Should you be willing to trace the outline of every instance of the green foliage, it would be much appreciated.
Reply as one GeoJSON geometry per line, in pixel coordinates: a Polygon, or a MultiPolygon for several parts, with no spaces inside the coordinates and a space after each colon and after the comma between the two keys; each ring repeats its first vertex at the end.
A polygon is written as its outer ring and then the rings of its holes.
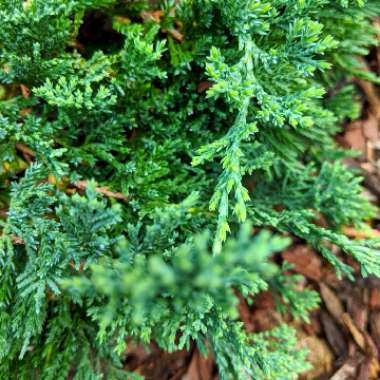
{"type": "Polygon", "coordinates": [[[169,353],[196,344],[203,353],[213,352],[222,379],[291,380],[308,367],[305,351],[297,349],[295,331],[285,325],[266,332],[247,334],[236,310],[241,295],[250,304],[259,291],[270,289],[281,312],[307,321],[309,311],[318,305],[318,294],[310,289],[299,291],[300,276],[289,275],[287,262],[280,268],[271,256],[286,246],[287,240],[264,231],[253,237],[253,228],[269,228],[280,234],[298,236],[322,254],[340,274],[352,277],[353,269],[335,253],[337,247],[361,265],[362,274],[380,276],[379,240],[351,240],[342,233],[344,225],[360,227],[377,211],[361,195],[360,179],[343,164],[341,159],[352,154],[337,147],[334,138],[343,119],[355,119],[361,114],[355,88],[347,84],[352,76],[379,81],[364,69],[358,55],[365,55],[377,39],[370,17],[380,14],[379,1],[285,0],[190,0],[175,1],[59,0],[4,0],[0,2],[1,37],[0,42],[0,206],[2,211],[0,249],[0,379],[65,379],[70,375],[76,380],[137,378],[122,369],[127,338],[146,345],[153,341],[169,353]]]}

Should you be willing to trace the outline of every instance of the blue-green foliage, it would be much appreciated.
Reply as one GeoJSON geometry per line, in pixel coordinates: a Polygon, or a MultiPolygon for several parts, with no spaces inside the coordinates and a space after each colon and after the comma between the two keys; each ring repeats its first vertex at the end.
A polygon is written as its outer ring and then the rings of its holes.
{"type": "Polygon", "coordinates": [[[0,2],[1,37],[0,42],[0,205],[2,210],[0,252],[0,379],[66,379],[71,372],[75,380],[124,379],[134,375],[122,370],[127,338],[147,345],[152,340],[169,352],[189,347],[194,340],[202,352],[212,351],[222,379],[292,380],[306,368],[305,352],[296,348],[295,332],[286,325],[264,333],[248,334],[237,316],[238,292],[250,303],[259,291],[270,288],[278,302],[279,310],[305,320],[318,302],[317,294],[310,290],[298,291],[299,276],[288,276],[286,262],[280,269],[270,257],[286,246],[288,240],[263,232],[252,238],[252,227],[272,228],[279,234],[294,234],[315,248],[336,268],[338,274],[352,276],[353,269],[335,254],[334,245],[360,262],[363,275],[380,275],[378,240],[352,241],[341,232],[344,225],[359,226],[376,211],[361,195],[360,179],[340,162],[347,154],[333,142],[342,120],[359,116],[360,109],[353,86],[335,88],[336,82],[345,83],[353,75],[376,81],[376,77],[364,71],[359,59],[376,40],[370,17],[380,14],[379,1],[287,0],[185,0],[177,1],[57,0],[4,0],[0,2]]]}

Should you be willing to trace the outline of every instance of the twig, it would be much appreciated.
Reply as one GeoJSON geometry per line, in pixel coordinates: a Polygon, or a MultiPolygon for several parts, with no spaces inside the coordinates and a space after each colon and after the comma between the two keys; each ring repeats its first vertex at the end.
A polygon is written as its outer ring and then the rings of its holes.
{"type": "MultiPolygon", "coordinates": [[[[109,188],[103,187],[97,187],[96,186],[95,191],[104,195],[107,197],[125,201],[129,201],[129,197],[128,197],[123,194],[119,192],[113,192],[108,189],[109,188]]],[[[77,189],[82,190],[86,190],[88,183],[87,181],[77,181],[74,185],[77,189]]]]}
{"type": "Polygon", "coordinates": [[[377,90],[375,86],[371,83],[360,79],[356,79],[356,81],[361,88],[365,94],[367,98],[370,105],[371,111],[376,118],[380,120],[380,98],[377,92],[377,90]]]}
{"type": "Polygon", "coordinates": [[[16,149],[17,149],[23,153],[28,155],[32,157],[35,157],[35,155],[34,151],[30,149],[30,148],[25,145],[21,143],[16,143],[16,149]]]}

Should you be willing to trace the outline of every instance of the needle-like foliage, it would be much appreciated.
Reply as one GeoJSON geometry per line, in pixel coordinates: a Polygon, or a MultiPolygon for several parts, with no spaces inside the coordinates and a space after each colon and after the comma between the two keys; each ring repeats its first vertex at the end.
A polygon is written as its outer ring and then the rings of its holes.
{"type": "Polygon", "coordinates": [[[239,319],[237,306],[243,297],[250,304],[261,290],[272,290],[281,312],[308,321],[308,312],[319,304],[316,292],[298,287],[300,276],[291,276],[286,262],[280,267],[274,254],[290,243],[282,235],[294,235],[313,247],[335,267],[338,274],[352,276],[353,270],[339,252],[353,257],[360,265],[362,274],[380,276],[379,242],[375,240],[351,240],[342,233],[344,225],[360,228],[376,211],[361,194],[360,178],[342,163],[350,154],[337,146],[334,139],[343,120],[360,116],[356,88],[349,84],[351,76],[378,81],[374,75],[368,74],[358,56],[367,54],[369,46],[376,44],[376,32],[370,19],[380,13],[378,0],[160,0],[0,0],[0,199],[1,217],[0,258],[0,379],[82,380],[139,378],[122,369],[128,340],[148,345],[152,341],[168,352],[190,347],[194,342],[203,354],[213,353],[221,379],[291,380],[308,367],[305,351],[298,349],[295,333],[287,324],[266,332],[248,333],[239,319]],[[265,231],[253,236],[258,229],[274,230],[275,236],[265,231]]]}

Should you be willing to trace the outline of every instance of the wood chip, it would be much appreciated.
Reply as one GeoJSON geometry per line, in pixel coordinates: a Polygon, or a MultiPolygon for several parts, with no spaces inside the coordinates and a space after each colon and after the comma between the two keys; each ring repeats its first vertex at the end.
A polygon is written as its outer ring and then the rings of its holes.
{"type": "Polygon", "coordinates": [[[320,290],[321,296],[325,304],[327,309],[329,312],[335,319],[338,323],[341,323],[342,319],[341,318],[344,313],[344,308],[341,302],[337,296],[335,294],[328,286],[323,283],[320,283],[320,290]]]}
{"type": "Polygon", "coordinates": [[[372,357],[365,357],[363,361],[359,368],[359,372],[358,375],[357,380],[361,380],[378,379],[379,369],[379,363],[377,359],[372,357]]]}
{"type": "Polygon", "coordinates": [[[22,84],[20,84],[20,87],[23,97],[27,99],[28,98],[30,97],[30,90],[26,85],[22,84]]]}
{"type": "Polygon", "coordinates": [[[375,117],[372,113],[370,113],[368,118],[362,122],[364,123],[362,124],[364,137],[372,142],[377,142],[379,138],[379,119],[375,117]]]}
{"type": "Polygon", "coordinates": [[[362,356],[356,355],[356,356],[347,360],[343,365],[330,379],[331,380],[351,380],[357,373],[358,368],[362,362],[363,358],[362,356]]]}
{"type": "Polygon", "coordinates": [[[370,290],[370,294],[369,305],[371,310],[375,310],[380,308],[380,289],[378,288],[373,288],[370,290]]]}
{"type": "Polygon", "coordinates": [[[322,311],[321,314],[321,320],[327,340],[330,346],[334,352],[338,357],[343,357],[347,356],[348,349],[345,338],[340,328],[332,318],[328,312],[322,311]]]}
{"type": "Polygon", "coordinates": [[[209,81],[202,81],[198,84],[197,89],[197,91],[199,94],[202,93],[207,90],[213,86],[213,82],[209,81]]]}
{"type": "MultiPolygon", "coordinates": [[[[175,39],[180,42],[182,42],[184,38],[183,34],[179,31],[176,29],[171,29],[166,32],[168,33],[175,39]]],[[[163,29],[162,31],[164,31],[163,29]]]]}
{"type": "Polygon", "coordinates": [[[254,304],[255,308],[260,309],[274,309],[275,307],[275,301],[273,295],[271,291],[262,291],[254,297],[254,304]]]}
{"type": "Polygon", "coordinates": [[[366,330],[366,326],[368,321],[368,310],[365,304],[365,289],[355,288],[352,292],[352,296],[348,300],[347,304],[347,308],[349,313],[352,317],[353,321],[358,328],[362,331],[366,330]]]}
{"type": "Polygon", "coordinates": [[[307,348],[309,352],[308,360],[314,368],[301,376],[301,379],[306,380],[312,380],[318,378],[323,375],[327,373],[331,372],[333,366],[334,360],[334,356],[330,349],[323,339],[313,336],[307,336],[301,335],[299,338],[299,348],[307,348]]]}
{"type": "Polygon", "coordinates": [[[283,323],[283,319],[279,313],[271,309],[258,309],[260,310],[256,310],[252,313],[251,320],[254,327],[254,331],[264,331],[269,330],[273,328],[279,324],[283,323]]]}
{"type": "Polygon", "coordinates": [[[36,156],[35,155],[34,151],[28,147],[24,144],[20,143],[16,143],[15,145],[17,150],[28,155],[32,157],[36,156]]]}
{"type": "Polygon", "coordinates": [[[302,326],[304,331],[309,335],[321,335],[322,331],[322,325],[319,317],[320,311],[319,309],[312,311],[310,315],[310,322],[308,323],[304,323],[302,326]]]}
{"type": "MultiPolygon", "coordinates": [[[[146,11],[142,11],[140,14],[141,18],[145,21],[153,21],[157,23],[161,23],[161,18],[163,15],[163,11],[159,10],[157,11],[150,11],[152,12],[146,11]]],[[[173,38],[180,42],[182,42],[184,38],[183,34],[178,30],[176,29],[168,29],[170,30],[165,29],[161,29],[162,32],[170,34],[173,38]]]]}
{"type": "Polygon", "coordinates": [[[352,227],[344,227],[343,230],[344,234],[349,237],[360,240],[367,239],[379,238],[380,236],[380,231],[378,230],[372,229],[369,225],[368,228],[364,230],[358,230],[352,227]]]}
{"type": "Polygon", "coordinates": [[[348,329],[357,345],[364,351],[365,351],[366,345],[366,341],[364,336],[362,333],[355,324],[352,319],[348,313],[344,313],[341,317],[343,322],[348,329]]]}
{"type": "Polygon", "coordinates": [[[245,299],[239,294],[238,296],[239,300],[238,308],[241,321],[243,322],[248,332],[253,332],[254,328],[253,324],[251,320],[251,311],[245,299]]]}
{"type": "Polygon", "coordinates": [[[32,108],[27,107],[29,108],[24,108],[19,111],[20,115],[20,116],[24,117],[32,112],[32,108]]]}
{"type": "Polygon", "coordinates": [[[322,265],[320,256],[315,253],[311,248],[306,245],[297,245],[285,251],[282,254],[283,259],[290,263],[294,265],[294,270],[299,273],[315,281],[319,281],[321,278],[321,269],[322,265]]]}
{"type": "Polygon", "coordinates": [[[161,19],[161,18],[163,15],[163,11],[159,10],[155,11],[142,11],[140,14],[140,15],[144,22],[145,21],[153,21],[159,23],[160,23],[161,19]]]}
{"type": "Polygon", "coordinates": [[[369,330],[372,337],[377,347],[380,347],[380,311],[375,311],[370,314],[369,323],[369,330]]]}
{"type": "Polygon", "coordinates": [[[13,244],[18,245],[22,245],[26,243],[19,237],[15,235],[11,235],[11,239],[13,244]]]}
{"type": "Polygon", "coordinates": [[[364,153],[366,152],[366,141],[363,133],[362,122],[362,121],[358,120],[360,121],[356,121],[349,123],[346,127],[346,129],[343,138],[344,145],[348,148],[358,150],[364,153]]]}
{"type": "Polygon", "coordinates": [[[356,79],[356,81],[361,88],[362,90],[365,94],[370,106],[371,113],[378,119],[380,119],[380,98],[377,89],[373,83],[360,79],[356,79]]]}
{"type": "Polygon", "coordinates": [[[190,363],[188,369],[181,379],[184,380],[207,380],[212,379],[213,365],[212,357],[206,358],[203,357],[198,350],[195,350],[190,363]]]}

